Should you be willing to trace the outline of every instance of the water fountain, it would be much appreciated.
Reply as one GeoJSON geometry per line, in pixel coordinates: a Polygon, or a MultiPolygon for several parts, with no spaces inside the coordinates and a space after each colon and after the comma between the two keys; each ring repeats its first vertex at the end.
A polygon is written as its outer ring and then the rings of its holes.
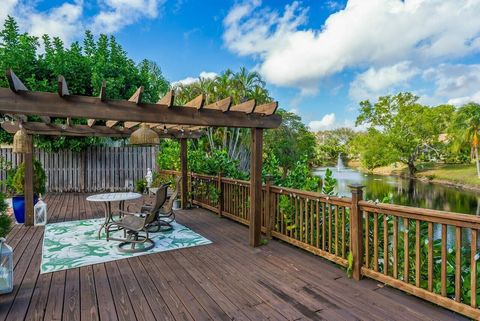
{"type": "Polygon", "coordinates": [[[339,172],[343,170],[344,170],[345,166],[344,167],[343,161],[341,157],[341,153],[339,153],[337,161],[337,171],[339,172]]]}

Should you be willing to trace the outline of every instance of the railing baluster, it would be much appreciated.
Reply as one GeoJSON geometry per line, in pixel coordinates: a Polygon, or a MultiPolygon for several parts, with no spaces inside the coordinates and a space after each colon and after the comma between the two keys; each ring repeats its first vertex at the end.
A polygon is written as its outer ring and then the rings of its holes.
{"type": "Polygon", "coordinates": [[[470,289],[471,297],[470,304],[473,308],[477,308],[476,298],[477,288],[477,253],[478,231],[475,229],[471,229],[471,261],[470,259],[471,279],[470,289]]]}
{"type": "Polygon", "coordinates": [[[367,211],[365,211],[365,235],[365,266],[368,268],[370,268],[370,260],[369,253],[370,255],[369,247],[370,249],[369,236],[369,229],[370,231],[369,224],[369,212],[367,211]]]}
{"type": "Polygon", "coordinates": [[[374,257],[374,271],[378,272],[378,251],[379,247],[378,232],[378,213],[374,213],[373,216],[374,221],[373,232],[373,237],[374,257]]]}
{"type": "Polygon", "coordinates": [[[335,255],[338,255],[338,239],[339,235],[338,226],[338,206],[335,205],[334,208],[334,228],[335,246],[335,255]]]}
{"type": "Polygon", "coordinates": [[[461,229],[462,228],[457,226],[455,230],[455,285],[455,301],[460,302],[461,300],[461,287],[462,289],[461,280],[461,250],[462,244],[461,229]]]}
{"type": "Polygon", "coordinates": [[[383,265],[383,269],[384,275],[388,275],[389,256],[388,251],[388,244],[389,230],[388,225],[387,214],[383,214],[383,219],[384,239],[384,253],[383,258],[384,262],[383,265]]]}
{"type": "Polygon", "coordinates": [[[324,202],[322,202],[322,250],[326,251],[326,212],[325,214],[326,207],[326,203],[324,202]]]}
{"type": "Polygon", "coordinates": [[[428,222],[428,291],[432,292],[433,290],[433,224],[432,222],[428,222]]]}
{"type": "Polygon", "coordinates": [[[421,256],[420,258],[421,243],[420,245],[421,239],[420,229],[421,227],[420,222],[421,221],[417,220],[415,221],[416,225],[416,231],[415,252],[415,283],[417,287],[420,287],[421,275],[421,256]]]}
{"type": "Polygon", "coordinates": [[[333,219],[332,212],[332,205],[329,203],[327,203],[328,211],[328,252],[333,253],[332,244],[332,228],[333,224],[332,219],[333,219]]]}
{"type": "Polygon", "coordinates": [[[317,198],[316,203],[316,247],[319,248],[320,246],[320,202],[317,198]]]}
{"type": "Polygon", "coordinates": [[[393,276],[396,280],[398,277],[398,224],[397,217],[393,215],[393,276]]]}
{"type": "Polygon", "coordinates": [[[299,220],[299,240],[302,241],[304,240],[304,205],[303,207],[304,200],[301,198],[299,198],[299,220]]]}
{"type": "Polygon", "coordinates": [[[344,207],[342,207],[342,245],[342,258],[346,258],[346,227],[345,216],[345,212],[346,208],[344,207]]]}
{"type": "Polygon", "coordinates": [[[408,283],[409,281],[409,243],[408,234],[409,222],[408,218],[404,218],[403,224],[404,226],[404,277],[403,275],[404,282],[408,283]]]}
{"type": "Polygon", "coordinates": [[[447,240],[447,225],[443,224],[442,223],[441,244],[441,295],[445,297],[447,294],[447,240]]]}
{"type": "Polygon", "coordinates": [[[310,223],[310,244],[313,245],[314,245],[314,208],[314,202],[313,199],[310,203],[309,207],[310,223]]]}

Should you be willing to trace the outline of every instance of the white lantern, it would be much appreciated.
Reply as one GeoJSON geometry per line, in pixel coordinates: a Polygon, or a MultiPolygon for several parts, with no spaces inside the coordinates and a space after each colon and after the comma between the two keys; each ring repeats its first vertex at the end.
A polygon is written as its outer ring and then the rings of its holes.
{"type": "Polygon", "coordinates": [[[47,221],[47,205],[42,199],[40,195],[38,202],[35,204],[34,209],[34,225],[37,226],[41,226],[46,225],[47,221]]]}
{"type": "Polygon", "coordinates": [[[0,238],[0,294],[9,293],[13,291],[13,251],[11,247],[6,244],[4,238],[0,238]]]}

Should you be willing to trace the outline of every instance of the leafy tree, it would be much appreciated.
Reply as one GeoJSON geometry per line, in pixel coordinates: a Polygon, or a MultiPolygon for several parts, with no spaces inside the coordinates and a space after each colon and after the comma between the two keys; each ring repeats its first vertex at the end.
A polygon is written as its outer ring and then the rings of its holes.
{"type": "MultiPolygon", "coordinates": [[[[153,103],[157,101],[160,95],[168,90],[169,84],[164,78],[160,69],[154,62],[144,60],[137,65],[127,54],[113,36],[100,35],[96,41],[90,30],[86,32],[83,42],[83,46],[78,42],[74,42],[67,48],[59,38],[44,35],[41,39],[45,51],[40,51],[40,41],[37,37],[31,36],[26,33],[21,34],[17,24],[13,18],[9,16],[5,21],[4,26],[0,33],[0,70],[12,68],[30,90],[56,92],[58,75],[63,75],[67,80],[70,93],[75,95],[98,96],[103,79],[107,84],[107,97],[111,99],[128,99],[140,85],[145,86],[143,101],[153,103]]],[[[48,150],[69,149],[77,151],[94,144],[102,144],[104,140],[93,137],[78,138],[72,137],[51,137],[37,136],[34,141],[37,146],[48,150]]],[[[11,142],[13,136],[0,129],[0,142],[11,142]]],[[[0,86],[8,86],[6,77],[0,77],[0,86]]],[[[86,124],[86,119],[74,119],[73,124],[86,124]]],[[[65,121],[61,119],[51,119],[55,124],[65,121]]],[[[37,117],[29,117],[32,121],[37,117]]]]}
{"type": "Polygon", "coordinates": [[[351,147],[351,151],[358,154],[360,156],[360,160],[363,167],[370,171],[378,167],[387,165],[396,161],[398,158],[395,150],[387,136],[374,128],[370,128],[366,133],[360,133],[352,140],[351,147]]]}
{"type": "MultiPolygon", "coordinates": [[[[414,175],[416,171],[415,161],[425,152],[431,152],[440,153],[437,149],[439,135],[445,131],[452,116],[454,110],[454,106],[442,105],[435,107],[424,106],[418,103],[418,97],[410,93],[400,93],[393,96],[383,96],[374,104],[367,100],[360,103],[360,114],[356,121],[356,125],[365,124],[370,129],[375,129],[383,135],[386,143],[392,148],[392,153],[400,161],[408,165],[410,175],[414,175]]],[[[369,131],[369,135],[376,132],[369,131]]]]}
{"type": "Polygon", "coordinates": [[[476,164],[478,178],[480,178],[480,165],[478,147],[479,143],[480,121],[480,105],[475,103],[468,103],[457,110],[453,118],[450,131],[455,140],[454,148],[458,151],[467,144],[470,144],[476,164]]]}
{"type": "Polygon", "coordinates": [[[290,170],[294,169],[298,162],[305,158],[310,162],[314,158],[316,141],[314,134],[310,132],[302,121],[300,116],[280,109],[277,113],[282,116],[282,123],[278,128],[267,130],[264,137],[265,145],[265,151],[270,155],[274,155],[278,160],[279,164],[282,169],[282,179],[286,178],[290,170]]]}
{"type": "Polygon", "coordinates": [[[316,135],[317,140],[316,149],[316,153],[315,160],[317,164],[322,165],[332,164],[336,162],[339,155],[346,156],[350,153],[350,144],[352,140],[356,134],[352,129],[348,128],[339,128],[337,129],[317,132],[316,135]]]}

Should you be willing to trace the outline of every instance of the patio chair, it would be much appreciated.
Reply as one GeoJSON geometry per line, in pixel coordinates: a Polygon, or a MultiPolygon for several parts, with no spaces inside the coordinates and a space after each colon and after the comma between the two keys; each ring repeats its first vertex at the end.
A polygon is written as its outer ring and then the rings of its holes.
{"type": "MultiPolygon", "coordinates": [[[[149,232],[157,232],[163,229],[161,228],[166,226],[169,230],[172,228],[171,224],[175,219],[175,213],[173,210],[173,204],[177,197],[179,193],[181,182],[181,175],[176,180],[175,184],[176,184],[175,190],[173,192],[169,197],[168,201],[162,206],[158,209],[156,219],[150,224],[149,228],[149,232]]],[[[141,212],[152,211],[152,205],[146,204],[141,207],[141,212]]],[[[161,191],[159,190],[157,193],[161,191]]]]}
{"type": "Polygon", "coordinates": [[[167,191],[168,185],[163,185],[157,192],[155,205],[149,210],[141,211],[137,213],[128,211],[118,210],[118,213],[122,216],[116,221],[112,222],[106,226],[106,237],[107,241],[113,240],[122,242],[117,246],[121,252],[131,253],[147,251],[153,248],[155,244],[149,237],[149,229],[152,223],[154,223],[158,215],[158,211],[165,203],[167,196],[167,191]],[[114,237],[110,237],[111,227],[115,227],[124,231],[124,238],[114,237]]]}

